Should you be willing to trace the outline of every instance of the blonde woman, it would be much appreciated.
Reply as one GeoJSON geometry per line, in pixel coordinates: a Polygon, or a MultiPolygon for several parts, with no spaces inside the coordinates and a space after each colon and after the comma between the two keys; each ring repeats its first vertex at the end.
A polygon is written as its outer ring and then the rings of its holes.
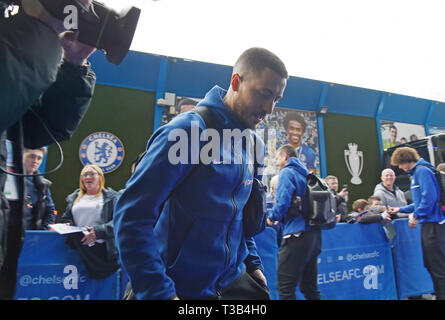
{"type": "Polygon", "coordinates": [[[93,165],[87,165],[81,170],[79,181],[79,189],[76,190],[66,198],[67,203],[67,207],[62,217],[61,222],[76,226],[82,226],[88,230],[83,233],[77,233],[69,235],[67,241],[70,246],[78,251],[85,265],[90,278],[104,278],[109,276],[115,272],[119,267],[117,260],[117,251],[114,240],[113,229],[113,215],[114,205],[118,197],[119,193],[109,188],[105,188],[105,177],[100,167],[93,165]]]}

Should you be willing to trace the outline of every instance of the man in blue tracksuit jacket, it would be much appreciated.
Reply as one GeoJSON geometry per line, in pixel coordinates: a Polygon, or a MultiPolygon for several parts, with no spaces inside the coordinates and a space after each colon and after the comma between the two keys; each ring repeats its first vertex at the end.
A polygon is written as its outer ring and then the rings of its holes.
{"type": "Polygon", "coordinates": [[[433,283],[437,300],[445,300],[445,217],[440,204],[440,189],[431,164],[420,157],[415,149],[407,147],[402,147],[395,150],[391,158],[391,164],[398,167],[411,175],[411,180],[410,187],[413,200],[413,204],[398,208],[389,208],[394,213],[412,213],[408,223],[410,227],[415,228],[419,222],[421,225],[421,238],[424,264],[431,276],[433,283]]]}
{"type": "MultiPolygon", "coordinates": [[[[137,299],[214,298],[226,298],[226,292],[228,298],[236,296],[228,289],[242,277],[249,274],[250,285],[257,285],[259,290],[264,289],[266,282],[254,240],[243,235],[242,211],[249,197],[255,172],[252,163],[248,161],[246,148],[228,141],[224,135],[228,132],[242,132],[252,136],[255,127],[267,114],[271,113],[277,101],[282,97],[288,77],[285,67],[279,58],[269,51],[261,48],[252,48],[245,51],[235,63],[229,89],[215,87],[209,91],[199,106],[208,106],[219,126],[207,132],[203,119],[193,111],[182,113],[156,131],[148,142],[146,154],[136,168],[115,208],[114,227],[116,242],[124,270],[128,273],[133,291],[137,299]],[[215,149],[209,150],[207,140],[211,141],[215,149]],[[206,160],[211,153],[211,161],[206,160]]],[[[264,157],[264,143],[258,138],[256,142],[261,153],[264,157]]]]}
{"type": "Polygon", "coordinates": [[[318,269],[317,258],[321,251],[321,230],[312,228],[307,225],[301,214],[292,214],[290,210],[291,206],[293,195],[299,196],[303,200],[302,205],[302,210],[306,210],[307,205],[305,197],[307,181],[306,177],[309,173],[308,169],[304,166],[298,158],[295,148],[292,145],[288,144],[279,148],[276,155],[276,164],[280,170],[278,181],[278,186],[276,192],[276,201],[273,207],[268,214],[268,224],[281,223],[283,230],[283,239],[280,247],[278,259],[277,284],[277,289],[279,294],[280,300],[296,300],[296,287],[300,282],[300,289],[307,300],[319,300],[321,297],[317,284],[317,279],[318,269]]]}

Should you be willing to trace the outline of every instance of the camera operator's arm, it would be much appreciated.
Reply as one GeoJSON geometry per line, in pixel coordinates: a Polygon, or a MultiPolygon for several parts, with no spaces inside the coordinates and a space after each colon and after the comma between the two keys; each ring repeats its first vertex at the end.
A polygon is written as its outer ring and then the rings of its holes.
{"type": "MultiPolygon", "coordinates": [[[[33,106],[33,109],[45,123],[51,132],[58,141],[69,139],[87,111],[91,101],[94,89],[96,77],[89,64],[86,60],[95,50],[94,48],[83,44],[79,42],[75,39],[75,34],[67,31],[61,39],[64,51],[63,54],[64,59],[59,68],[56,81],[43,95],[41,99],[33,106]]],[[[23,124],[25,140],[25,146],[31,148],[38,147],[55,142],[49,136],[43,128],[40,122],[32,112],[28,112],[23,118],[23,124]]]]}

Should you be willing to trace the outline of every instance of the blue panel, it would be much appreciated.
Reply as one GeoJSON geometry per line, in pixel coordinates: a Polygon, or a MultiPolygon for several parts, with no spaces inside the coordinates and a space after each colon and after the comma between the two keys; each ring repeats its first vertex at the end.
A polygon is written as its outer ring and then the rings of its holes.
{"type": "Polygon", "coordinates": [[[66,237],[55,232],[43,231],[26,231],[25,242],[19,260],[16,300],[115,300],[119,298],[119,294],[120,270],[107,278],[91,280],[87,275],[85,267],[78,253],[74,249],[70,249],[65,243],[66,237]]]}
{"type": "Polygon", "coordinates": [[[176,58],[169,58],[169,64],[167,78],[167,82],[165,88],[165,92],[173,92],[178,96],[182,96],[198,98],[203,98],[204,96],[214,85],[218,85],[225,89],[229,87],[232,70],[232,67],[222,65],[206,63],[176,58]]]}
{"type": "Polygon", "coordinates": [[[441,102],[442,103],[437,102],[436,104],[435,102],[434,108],[431,119],[430,124],[432,126],[445,126],[445,103],[441,102]]]}
{"type": "Polygon", "coordinates": [[[283,97],[280,101],[278,106],[280,107],[295,108],[301,110],[315,111],[318,109],[320,97],[324,83],[322,82],[302,78],[290,77],[287,84],[283,97]]]}
{"type": "Polygon", "coordinates": [[[156,90],[161,56],[152,55],[150,54],[132,51],[129,52],[121,64],[117,66],[107,61],[105,56],[101,51],[96,51],[89,59],[96,74],[97,78],[97,83],[107,85],[150,91],[154,92],[156,90]]]}
{"type": "Polygon", "coordinates": [[[326,99],[326,104],[329,108],[329,112],[352,115],[370,117],[375,117],[381,96],[381,92],[372,90],[335,84],[329,86],[329,87],[326,99]]]}
{"type": "Polygon", "coordinates": [[[402,122],[417,124],[421,124],[423,125],[426,119],[431,102],[428,100],[395,94],[387,94],[385,105],[381,114],[381,120],[388,120],[402,122]]]}
{"type": "Polygon", "coordinates": [[[423,264],[420,230],[421,227],[413,228],[408,227],[406,219],[394,220],[393,224],[397,234],[393,241],[394,241],[394,262],[398,286],[399,298],[402,299],[412,296],[417,296],[434,292],[433,284],[430,276],[423,264]]]}
{"type": "MultiPolygon", "coordinates": [[[[366,225],[341,223],[331,230],[322,230],[322,251],[318,260],[318,283],[323,299],[366,300],[386,300],[402,298],[433,292],[432,280],[423,265],[420,235],[420,228],[412,229],[407,226],[407,218],[393,221],[397,235],[391,244],[387,239],[380,223],[366,225]],[[378,272],[373,275],[372,268],[378,272]]],[[[120,299],[128,277],[120,270],[106,279],[90,280],[86,274],[85,268],[77,252],[66,245],[66,237],[55,232],[43,231],[27,231],[23,248],[19,261],[17,294],[15,299],[87,299],[91,300],[110,299],[120,299]]],[[[278,299],[276,284],[277,257],[278,251],[276,230],[268,227],[265,232],[255,236],[258,252],[262,260],[272,299],[278,299]]],[[[298,291],[297,296],[303,298],[298,291]]]]}

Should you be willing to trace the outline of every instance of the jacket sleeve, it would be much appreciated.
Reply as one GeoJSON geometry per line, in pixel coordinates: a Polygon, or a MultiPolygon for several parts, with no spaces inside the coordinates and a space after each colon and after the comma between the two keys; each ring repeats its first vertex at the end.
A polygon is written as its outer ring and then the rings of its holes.
{"type": "Polygon", "coordinates": [[[415,206],[414,216],[417,218],[426,218],[431,213],[432,209],[436,204],[438,200],[436,194],[437,196],[437,180],[433,173],[430,169],[423,167],[419,167],[415,170],[417,174],[415,176],[416,182],[419,186],[421,195],[419,203],[415,206]]]}
{"type": "Polygon", "coordinates": [[[383,219],[381,215],[372,213],[371,214],[367,213],[369,214],[366,214],[358,220],[359,223],[364,224],[368,224],[381,222],[383,219]]]}
{"type": "Polygon", "coordinates": [[[74,225],[74,222],[72,212],[72,207],[73,203],[68,203],[67,207],[61,218],[61,223],[69,223],[70,225],[74,225]]]}
{"type": "Polygon", "coordinates": [[[415,210],[415,206],[414,203],[410,203],[412,204],[406,206],[400,207],[400,212],[403,213],[411,213],[415,210]]]}
{"type": "Polygon", "coordinates": [[[44,93],[40,99],[32,106],[32,111],[28,111],[23,117],[24,143],[27,148],[35,148],[54,143],[54,141],[48,134],[46,130],[34,113],[34,111],[44,123],[57,141],[62,141],[70,138],[78,126],[88,110],[94,91],[96,77],[89,63],[85,66],[76,66],[68,62],[63,62],[59,68],[56,80],[44,93]]]}
{"type": "Polygon", "coordinates": [[[262,264],[262,262],[257,251],[256,244],[254,240],[254,238],[249,238],[245,240],[248,248],[249,253],[244,262],[246,266],[246,270],[249,274],[250,273],[257,269],[264,270],[264,268],[262,264]]]}
{"type": "MultiPolygon", "coordinates": [[[[114,230],[116,242],[122,264],[130,279],[132,288],[138,300],[149,299],[170,299],[176,295],[175,285],[173,280],[166,273],[166,268],[159,251],[157,241],[154,236],[154,227],[158,217],[161,206],[176,186],[184,180],[194,167],[190,160],[186,164],[169,162],[170,150],[177,150],[173,145],[180,143],[173,139],[169,139],[169,134],[177,128],[177,133],[183,132],[186,141],[182,141],[190,152],[191,138],[191,118],[195,116],[191,113],[175,119],[158,129],[148,141],[147,152],[128,181],[125,189],[116,204],[114,215],[114,230]]],[[[196,115],[201,131],[205,124],[200,117],[196,115]]]]}
{"type": "Polygon", "coordinates": [[[51,193],[49,187],[47,190],[46,200],[45,198],[46,206],[46,211],[45,218],[42,224],[44,229],[49,229],[49,224],[53,224],[55,221],[55,208],[53,200],[51,196],[51,193]]]}
{"type": "Polygon", "coordinates": [[[114,237],[114,231],[113,214],[116,201],[119,196],[118,192],[113,191],[109,190],[108,192],[112,192],[114,194],[110,197],[112,197],[110,201],[107,205],[107,206],[108,207],[103,209],[109,211],[105,213],[106,219],[110,219],[104,223],[99,225],[93,226],[94,231],[97,239],[101,239],[106,240],[114,237]]]}

